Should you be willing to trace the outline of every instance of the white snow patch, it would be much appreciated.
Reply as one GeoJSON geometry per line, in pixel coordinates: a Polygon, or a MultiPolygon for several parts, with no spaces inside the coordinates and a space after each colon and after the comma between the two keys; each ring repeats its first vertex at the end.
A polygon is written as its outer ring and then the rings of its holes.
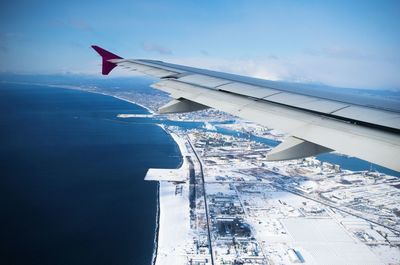
{"type": "Polygon", "coordinates": [[[188,192],[187,185],[182,185],[182,192],[177,194],[176,191],[176,185],[168,182],[160,182],[160,191],[159,196],[160,208],[159,223],[158,246],[156,262],[156,265],[183,264],[187,264],[187,252],[184,250],[190,248],[191,242],[190,219],[188,192]]]}
{"type": "Polygon", "coordinates": [[[293,237],[294,242],[310,253],[317,264],[343,264],[362,265],[383,264],[372,251],[364,244],[354,239],[337,223],[331,219],[292,218],[282,220],[282,222],[291,236],[293,237]]]}

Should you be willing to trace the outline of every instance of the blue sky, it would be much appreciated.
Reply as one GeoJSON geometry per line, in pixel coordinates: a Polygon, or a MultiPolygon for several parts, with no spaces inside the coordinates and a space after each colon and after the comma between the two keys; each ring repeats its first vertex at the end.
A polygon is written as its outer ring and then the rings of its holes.
{"type": "MultiPolygon", "coordinates": [[[[400,89],[400,1],[190,1],[50,1],[0,1],[0,71],[24,73],[82,73],[95,74],[99,72],[99,57],[88,47],[95,43],[124,57],[137,58],[149,58],[276,80],[322,83],[331,85],[366,88],[400,89]]],[[[122,70],[114,74],[125,74],[122,70]]]]}

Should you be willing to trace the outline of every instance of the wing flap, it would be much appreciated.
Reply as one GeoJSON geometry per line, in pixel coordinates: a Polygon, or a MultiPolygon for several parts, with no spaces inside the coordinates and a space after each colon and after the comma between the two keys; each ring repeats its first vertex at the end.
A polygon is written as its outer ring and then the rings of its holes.
{"type": "Polygon", "coordinates": [[[353,119],[359,121],[363,121],[388,127],[393,128],[400,129],[400,124],[399,122],[400,116],[399,114],[382,110],[373,109],[359,106],[349,106],[348,108],[344,108],[334,112],[332,114],[342,117],[353,119]]]}
{"type": "Polygon", "coordinates": [[[179,78],[179,81],[186,83],[197,85],[210,88],[213,88],[226,84],[231,82],[225,79],[217,78],[204,75],[194,74],[190,74],[179,78]]]}
{"type": "Polygon", "coordinates": [[[312,111],[320,112],[322,113],[329,114],[340,109],[342,109],[347,107],[350,105],[343,103],[334,101],[330,101],[322,99],[318,99],[318,100],[304,103],[300,106],[297,106],[304,109],[308,109],[312,111]]]}
{"type": "Polygon", "coordinates": [[[279,93],[283,93],[281,91],[273,89],[256,86],[252,85],[234,82],[227,84],[223,85],[218,88],[220,91],[224,91],[251,97],[260,98],[260,99],[266,97],[279,93]]]}

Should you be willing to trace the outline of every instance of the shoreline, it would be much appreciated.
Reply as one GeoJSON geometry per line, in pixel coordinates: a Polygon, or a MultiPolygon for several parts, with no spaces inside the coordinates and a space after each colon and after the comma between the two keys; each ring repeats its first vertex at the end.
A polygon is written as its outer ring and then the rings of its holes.
{"type": "Polygon", "coordinates": [[[98,93],[101,94],[111,96],[117,99],[125,101],[131,103],[135,105],[137,105],[145,109],[146,109],[149,114],[158,114],[146,106],[142,104],[136,102],[129,99],[123,98],[119,96],[110,94],[102,93],[98,93]]]}
{"type": "MultiPolygon", "coordinates": [[[[158,260],[159,239],[160,231],[160,221],[161,205],[160,200],[161,200],[160,196],[161,192],[161,184],[158,180],[157,185],[157,200],[156,219],[154,231],[154,241],[153,252],[151,260],[151,265],[156,265],[158,260]]],[[[140,115],[152,115],[157,114],[149,108],[141,104],[125,98],[115,95],[109,94],[102,92],[90,90],[87,90],[82,87],[76,86],[61,85],[43,84],[33,84],[36,85],[42,85],[50,87],[57,87],[67,89],[77,90],[91,93],[96,94],[113,97],[113,98],[127,102],[141,107],[148,112],[140,115]]],[[[162,128],[165,133],[172,137],[173,140],[178,146],[179,151],[182,157],[182,152],[180,147],[178,143],[172,135],[166,129],[163,124],[155,124],[162,128]]],[[[183,158],[181,162],[177,168],[182,167],[183,163],[183,158]]]]}
{"type": "MultiPolygon", "coordinates": [[[[159,263],[158,255],[159,251],[159,240],[161,224],[161,191],[162,189],[160,181],[157,181],[157,200],[156,219],[154,231],[154,241],[153,252],[151,260],[151,264],[155,265],[159,263]]],[[[77,90],[91,93],[96,94],[113,97],[113,98],[127,102],[141,107],[148,112],[141,115],[153,115],[158,113],[145,106],[141,104],[131,100],[115,95],[93,90],[88,90],[82,87],[76,86],[61,85],[43,84],[33,84],[36,85],[42,85],[50,87],[57,87],[67,89],[77,90]]],[[[183,154],[181,146],[172,134],[167,130],[163,124],[155,124],[162,128],[163,131],[171,137],[178,147],[181,158],[181,163],[175,168],[177,169],[182,168],[184,161],[183,154]]]]}
{"type": "Polygon", "coordinates": [[[158,242],[160,225],[160,184],[158,181],[157,186],[157,202],[156,221],[155,233],[154,242],[154,246],[151,264],[154,265],[156,265],[157,260],[158,246],[158,242]]]}
{"type": "MultiPolygon", "coordinates": [[[[164,260],[159,260],[160,248],[168,249],[168,247],[170,240],[164,240],[160,243],[160,235],[165,236],[162,229],[162,223],[165,223],[162,219],[162,214],[165,212],[162,208],[166,209],[170,207],[165,206],[163,208],[162,197],[169,193],[171,188],[175,189],[175,185],[168,182],[156,181],[158,182],[157,193],[157,202],[156,219],[154,233],[154,245],[152,257],[151,262],[152,265],[164,264],[168,264],[168,259],[164,253],[164,260]]],[[[78,90],[95,94],[99,94],[112,97],[141,107],[147,111],[146,115],[147,114],[157,114],[147,107],[143,105],[128,99],[119,96],[91,90],[87,90],[82,87],[76,86],[61,85],[43,84],[32,84],[35,85],[42,85],[50,87],[56,87],[68,89],[78,90]]],[[[166,129],[164,124],[155,124],[162,128],[163,131],[170,136],[177,146],[178,148],[181,159],[180,164],[175,168],[178,169],[183,168],[185,164],[185,160],[184,156],[188,153],[183,140],[175,134],[170,132],[166,129]]],[[[182,254],[177,254],[181,257],[172,256],[168,258],[176,261],[183,257],[182,254]]],[[[185,242],[186,238],[185,236],[180,236],[185,242]]],[[[180,219],[184,221],[184,218],[180,219]]]]}
{"type": "MultiPolygon", "coordinates": [[[[158,239],[154,232],[158,228],[155,224],[155,219],[160,217],[157,215],[158,209],[154,209],[154,192],[156,187],[157,199],[158,197],[158,185],[148,185],[144,187],[143,179],[132,181],[132,176],[126,175],[122,175],[117,172],[118,177],[125,183],[134,184],[127,189],[119,185],[121,181],[113,183],[109,181],[96,186],[87,202],[91,207],[87,209],[86,205],[82,206],[72,201],[64,206],[65,209],[58,207],[60,212],[69,211],[73,214],[72,217],[77,220],[88,217],[92,218],[101,215],[105,215],[103,213],[112,211],[113,214],[99,220],[97,228],[104,228],[110,235],[99,240],[97,229],[93,230],[93,225],[85,222],[80,222],[77,226],[66,223],[64,227],[55,227],[53,232],[63,228],[73,231],[78,231],[82,229],[92,232],[84,239],[91,243],[90,249],[81,255],[83,258],[94,261],[94,263],[104,261],[109,264],[113,259],[117,263],[134,259],[140,264],[150,264],[153,255],[157,254],[152,252],[157,250],[155,243],[158,239]],[[98,200],[92,200],[98,191],[107,190],[109,194],[118,193],[122,202],[115,207],[114,203],[108,204],[109,200],[109,196],[103,197],[98,200]],[[104,253],[97,253],[97,256],[90,255],[90,251],[95,251],[102,248],[105,244],[111,244],[116,248],[104,253]],[[131,195],[138,191],[144,191],[138,198],[142,198],[146,201],[135,200],[136,196],[131,195]],[[102,207],[98,209],[99,201],[104,201],[110,209],[102,207]],[[150,212],[144,214],[139,211],[145,210],[150,207],[150,212]],[[123,222],[120,222],[120,217],[124,218],[123,222]],[[134,237],[128,236],[132,233],[134,237]],[[150,251],[153,243],[153,248],[151,252],[150,251]],[[113,225],[116,221],[117,226],[113,225]],[[77,213],[75,209],[79,210],[77,213]]],[[[142,113],[145,111],[123,102],[94,95],[99,93],[85,94],[90,91],[60,87],[60,89],[50,87],[46,85],[26,84],[11,85],[6,84],[3,91],[11,91],[10,95],[18,95],[18,97],[10,97],[10,99],[29,99],[27,103],[35,105],[43,99],[50,102],[56,101],[60,98],[65,105],[58,104],[41,107],[36,114],[28,117],[36,123],[29,124],[27,128],[36,124],[38,120],[45,126],[39,131],[41,139],[48,132],[47,128],[55,129],[54,134],[57,143],[51,143],[60,148],[60,158],[57,157],[57,162],[60,161],[57,165],[57,169],[67,169],[76,164],[76,169],[87,164],[86,156],[79,156],[81,148],[87,150],[86,141],[90,144],[91,147],[101,146],[101,150],[115,151],[120,149],[112,149],[103,147],[102,142],[98,141],[96,137],[92,137],[94,133],[104,130],[114,125],[108,116],[118,112],[113,109],[128,109],[137,110],[142,113]],[[84,136],[85,142],[80,141],[76,142],[74,137],[71,141],[73,148],[71,149],[70,144],[58,141],[59,137],[65,138],[66,132],[71,129],[76,132],[73,136],[84,136]],[[103,101],[109,104],[114,108],[104,115],[94,116],[85,114],[96,109],[102,110],[103,101]],[[75,117],[84,116],[84,122],[79,122],[76,126],[75,117]],[[64,156],[73,158],[70,164],[65,162],[64,156]],[[62,126],[55,127],[53,120],[59,120],[62,126]],[[62,113],[61,117],[53,116],[58,113],[62,113]],[[85,100],[83,108],[81,106],[83,100],[85,100]],[[73,155],[78,153],[78,157],[73,155]],[[91,127],[88,129],[88,123],[91,127]]],[[[118,125],[115,131],[110,135],[111,143],[116,144],[136,144],[136,140],[131,141],[132,136],[129,129],[125,134],[124,125],[118,125]],[[128,139],[122,141],[123,138],[128,139]]],[[[147,167],[135,161],[128,155],[122,155],[120,160],[118,156],[112,158],[116,165],[122,160],[124,168],[131,169],[134,175],[138,172],[143,174],[147,167]],[[140,171],[135,169],[140,167],[140,171]]],[[[100,168],[78,177],[86,178],[86,182],[91,185],[94,179],[91,175],[96,174],[108,178],[109,174],[108,170],[115,172],[115,164],[109,164],[105,165],[100,165],[100,168]]],[[[35,229],[44,233],[49,238],[43,241],[43,249],[51,248],[52,235],[46,226],[46,222],[38,224],[30,224],[28,229],[35,229]]],[[[51,156],[51,153],[42,151],[42,142],[40,142],[40,146],[36,144],[34,149],[28,149],[35,153],[35,159],[32,163],[39,163],[47,157],[51,156]]],[[[18,152],[26,148],[30,148],[30,141],[29,137],[25,135],[15,146],[18,152]]],[[[5,104],[4,107],[10,106],[10,118],[15,106],[18,102],[9,101],[6,96],[3,101],[11,104],[5,104]]],[[[59,254],[63,256],[69,257],[77,263],[79,262],[79,255],[72,255],[66,251],[59,254]]],[[[55,198],[54,202],[46,200],[40,202],[48,209],[52,209],[58,198],[55,198]]],[[[163,135],[158,131],[158,135],[156,139],[160,139],[160,144],[168,144],[170,140],[163,135]]],[[[44,174],[42,178],[37,181],[43,181],[43,189],[52,188],[44,174]]],[[[82,188],[80,183],[70,183],[71,189],[78,191],[82,188]]],[[[178,164],[175,158],[168,160],[167,164],[173,167],[178,164]]],[[[86,245],[76,244],[76,250],[86,249],[86,245]]],[[[30,243],[24,245],[21,251],[29,251],[30,243]]],[[[169,145],[166,149],[175,153],[176,151],[174,146],[169,145]]],[[[38,256],[41,258],[49,258],[47,254],[44,252],[38,256]]],[[[36,191],[31,195],[40,198],[41,194],[36,191]]],[[[68,180],[68,175],[60,174],[60,179],[64,178],[68,180]]],[[[153,140],[142,133],[141,138],[153,140]]],[[[53,213],[44,211],[43,219],[48,214],[53,213]]],[[[79,174],[79,170],[75,170],[70,174],[79,174]]],[[[70,239],[66,234],[65,241],[69,243],[70,239]]],[[[90,153],[96,152],[96,148],[91,148],[90,153]]],[[[147,129],[143,132],[158,130],[154,129],[147,129]]],[[[129,148],[129,154],[132,153],[132,148],[129,148]]],[[[8,120],[7,118],[5,123],[8,127],[8,120]]],[[[9,125],[14,127],[14,122],[12,118],[13,123],[9,125]]],[[[62,185],[55,187],[62,189],[62,185]]],[[[58,256],[54,260],[60,260],[58,256]]],[[[43,174],[41,169],[38,173],[43,174]]],[[[159,205],[158,199],[155,204],[159,205]]],[[[17,224],[18,219],[14,220],[17,224]]],[[[8,137],[7,133],[4,137],[8,137]]],[[[98,165],[98,161],[94,163],[98,165]]],[[[68,184],[67,182],[61,184],[68,184]]],[[[51,256],[49,260],[53,259],[51,256]]]]}

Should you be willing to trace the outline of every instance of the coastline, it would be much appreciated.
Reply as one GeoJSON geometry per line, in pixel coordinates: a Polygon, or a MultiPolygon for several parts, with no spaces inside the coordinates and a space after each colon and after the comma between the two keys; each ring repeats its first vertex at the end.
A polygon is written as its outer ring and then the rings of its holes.
{"type": "MultiPolygon", "coordinates": [[[[175,184],[167,181],[158,181],[157,196],[157,201],[156,220],[154,232],[154,246],[151,264],[155,265],[174,264],[182,264],[186,261],[183,244],[184,246],[188,240],[189,230],[190,224],[188,218],[189,214],[188,195],[188,189],[184,188],[186,195],[178,202],[175,201],[175,207],[170,207],[168,203],[171,203],[171,191],[175,191],[175,184]],[[177,205],[181,208],[187,208],[186,210],[180,211],[180,215],[167,210],[168,209],[174,209],[177,205]],[[182,223],[184,226],[186,222],[187,235],[182,235],[179,233],[186,229],[182,229],[182,223]],[[177,230],[165,228],[172,223],[173,223],[177,230]],[[169,221],[175,217],[178,215],[178,220],[174,222],[169,221]],[[162,253],[163,256],[160,260],[160,255],[162,253]],[[179,237],[175,239],[174,235],[179,237]]],[[[173,141],[177,144],[182,160],[180,164],[176,169],[182,169],[186,171],[187,161],[185,164],[185,156],[189,154],[185,145],[185,141],[175,134],[168,131],[163,124],[155,124],[163,129],[163,131],[171,137],[173,141]]],[[[114,95],[92,90],[87,90],[81,87],[77,86],[42,84],[35,84],[38,85],[45,85],[51,87],[57,87],[69,89],[80,90],[86,92],[108,96],[134,104],[146,109],[148,113],[152,115],[156,113],[147,107],[131,100],[114,95]]]]}
{"type": "MultiPolygon", "coordinates": [[[[163,240],[160,243],[160,236],[166,229],[161,228],[166,226],[165,223],[170,223],[164,221],[161,217],[165,210],[170,207],[163,206],[162,202],[163,194],[168,193],[168,189],[175,186],[175,185],[165,181],[163,186],[162,181],[158,181],[157,194],[157,199],[156,220],[154,232],[154,243],[151,264],[154,265],[170,264],[170,259],[159,259],[160,247],[162,250],[169,241],[167,236],[167,240],[163,240]],[[162,187],[167,183],[168,188],[167,187],[162,187]]],[[[141,107],[149,112],[143,115],[152,115],[156,114],[153,110],[141,104],[125,98],[118,96],[97,91],[87,90],[81,87],[77,86],[60,85],[42,84],[33,84],[36,85],[43,85],[51,87],[57,87],[61,88],[78,90],[95,94],[99,94],[112,97],[141,107]]],[[[184,168],[185,163],[184,154],[188,154],[184,144],[184,141],[174,134],[168,131],[163,124],[155,124],[162,128],[163,131],[170,136],[177,145],[181,156],[182,160],[178,167],[175,169],[180,169],[184,168]]],[[[171,259],[175,262],[177,261],[176,256],[171,259]]],[[[182,254],[180,258],[185,258],[182,254]]],[[[179,259],[178,263],[183,263],[179,259]]]]}
{"type": "Polygon", "coordinates": [[[144,105],[128,99],[122,98],[122,97],[110,94],[102,93],[98,93],[101,94],[111,96],[118,99],[134,104],[139,106],[145,109],[150,113],[148,114],[158,114],[156,113],[152,110],[144,105]]]}
{"type": "MultiPolygon", "coordinates": [[[[169,211],[164,211],[170,207],[163,206],[162,199],[164,194],[170,192],[168,191],[171,187],[175,188],[175,185],[168,182],[164,182],[164,186],[161,181],[157,181],[157,199],[156,220],[154,232],[154,243],[151,264],[156,265],[170,264],[170,259],[159,259],[160,249],[164,249],[169,242],[168,238],[166,236],[167,240],[160,240],[160,234],[162,235],[167,229],[165,223],[170,223],[164,221],[161,214],[169,211]]],[[[43,85],[51,87],[56,87],[68,89],[78,90],[95,94],[100,94],[106,96],[110,96],[119,100],[125,101],[132,104],[137,105],[141,107],[148,112],[142,115],[153,115],[158,113],[145,106],[141,104],[136,102],[119,96],[97,91],[92,90],[88,90],[82,87],[76,86],[61,85],[41,84],[34,84],[37,85],[43,85]]],[[[182,157],[182,161],[176,169],[182,169],[186,165],[185,161],[184,156],[187,152],[183,140],[176,135],[168,131],[163,124],[155,124],[162,128],[163,131],[170,136],[177,145],[181,156],[182,157]]],[[[175,262],[177,261],[176,256],[171,259],[175,262]]],[[[178,261],[178,265],[179,264],[184,262],[178,261]]],[[[184,258],[183,254],[181,257],[184,258]]]]}
{"type": "Polygon", "coordinates": [[[157,260],[158,242],[159,233],[160,213],[160,183],[157,183],[157,201],[156,220],[155,233],[154,242],[154,246],[152,259],[151,264],[154,265],[155,265],[157,260]]]}
{"type": "MultiPolygon", "coordinates": [[[[30,223],[25,226],[32,231],[37,231],[46,238],[35,237],[26,242],[26,236],[17,227],[25,225],[17,216],[9,218],[15,225],[6,236],[12,239],[11,244],[21,244],[21,247],[10,253],[9,255],[28,262],[34,258],[42,260],[44,264],[51,263],[56,264],[63,260],[70,260],[71,264],[92,263],[122,264],[134,260],[139,264],[150,264],[154,248],[154,237],[156,209],[158,201],[154,202],[154,191],[158,192],[158,185],[144,185],[143,179],[132,180],[132,176],[143,174],[147,168],[146,164],[134,161],[138,154],[153,153],[146,146],[137,149],[118,147],[127,144],[134,146],[138,143],[132,136],[133,126],[127,127],[120,122],[115,124],[109,117],[125,109],[143,113],[142,109],[117,100],[94,93],[88,94],[83,90],[73,89],[53,88],[43,85],[22,84],[18,85],[4,84],[1,91],[10,91],[11,98],[4,96],[1,101],[8,104],[1,105],[7,110],[7,118],[1,121],[12,131],[4,131],[5,140],[18,136],[18,142],[9,141],[10,145],[5,145],[4,153],[9,146],[18,151],[17,168],[21,163],[21,173],[16,174],[15,181],[8,183],[10,189],[21,186],[29,192],[28,197],[21,197],[21,213],[29,214],[29,202],[31,197],[44,208],[39,217],[40,223],[30,223]],[[71,251],[61,249],[58,256],[48,255],[48,250],[54,248],[54,242],[61,238],[65,244],[72,244],[71,251]],[[86,231],[84,241],[76,242],[64,231],[86,231]],[[52,227],[48,225],[48,216],[63,216],[64,212],[69,214],[60,221],[60,226],[52,227]],[[98,153],[97,148],[111,152],[118,150],[105,164],[98,163],[104,156],[98,153]],[[56,162],[47,169],[40,166],[38,170],[38,178],[31,178],[29,174],[36,174],[36,165],[41,165],[44,159],[56,162]],[[85,205],[74,199],[72,195],[85,189],[86,185],[91,188],[84,195],[85,205]],[[18,120],[20,110],[31,123],[21,125],[18,120]],[[31,111],[29,107],[25,110],[18,104],[23,99],[27,106],[38,106],[38,111],[31,111]],[[57,157],[46,146],[47,142],[57,148],[57,157]],[[55,198],[47,200],[41,195],[42,190],[55,198]],[[105,147],[103,139],[109,140],[116,146],[105,147]],[[98,138],[98,131],[107,131],[106,137],[98,138]],[[57,169],[57,182],[53,182],[52,172],[57,169]],[[25,156],[29,157],[29,167],[24,168],[25,156]],[[89,164],[93,165],[88,172],[80,170],[89,164]],[[77,182],[70,176],[76,176],[84,182],[77,182]],[[110,173],[118,175],[118,179],[110,178],[110,173]],[[30,132],[29,128],[34,128],[34,134],[23,135],[30,132]],[[110,199],[118,198],[118,204],[113,203],[110,199]],[[92,111],[99,111],[100,115],[91,115],[92,111]],[[29,183],[34,180],[34,184],[40,185],[40,189],[29,183]],[[76,117],[83,117],[81,122],[76,122],[76,117]],[[19,134],[13,134],[14,128],[18,128],[19,134]],[[104,231],[104,237],[99,238],[99,232],[104,231]],[[104,104],[111,107],[103,112],[104,104]],[[96,229],[92,225],[88,220],[95,221],[96,229]],[[115,171],[120,168],[124,168],[121,174],[115,171]],[[107,252],[97,251],[109,247],[107,252]],[[64,195],[66,188],[72,192],[64,195]],[[40,253],[31,252],[36,247],[40,253]],[[37,124],[41,124],[40,129],[36,130],[37,124]],[[31,170],[30,165],[35,166],[35,170],[31,170]],[[24,183],[19,183],[17,179],[22,179],[24,183]],[[75,134],[68,134],[71,129],[75,134]],[[70,194],[72,199],[66,200],[70,194]],[[144,209],[143,215],[139,209],[144,209]],[[68,141],[58,140],[67,138],[68,141]],[[85,144],[89,143],[90,149],[85,144]]],[[[176,154],[176,149],[167,137],[154,127],[139,131],[147,142],[153,141],[151,132],[159,133],[154,135],[161,145],[160,149],[176,154]]],[[[173,167],[179,163],[175,157],[164,163],[173,167]]],[[[13,165],[10,157],[7,163],[13,165]]]]}

